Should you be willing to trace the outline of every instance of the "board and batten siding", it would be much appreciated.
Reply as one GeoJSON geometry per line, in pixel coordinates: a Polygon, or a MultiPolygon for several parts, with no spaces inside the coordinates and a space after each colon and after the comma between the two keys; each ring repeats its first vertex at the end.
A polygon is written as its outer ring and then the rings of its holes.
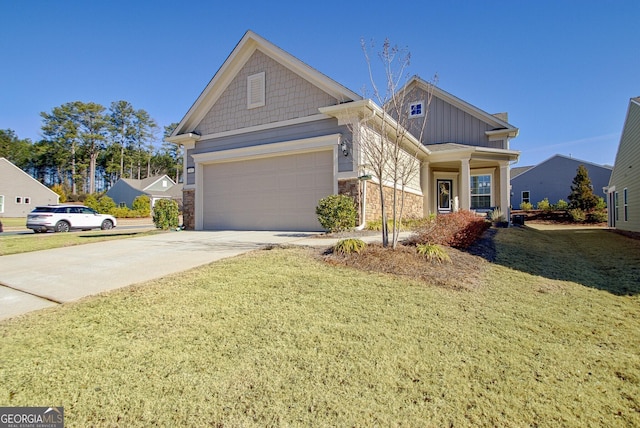
{"type": "Polygon", "coordinates": [[[338,104],[337,100],[322,90],[260,51],[256,50],[195,129],[198,134],[206,135],[306,117],[318,114],[318,108],[338,104]],[[257,108],[248,108],[247,101],[247,80],[250,75],[265,72],[265,105],[257,108]]]}
{"type": "Polygon", "coordinates": [[[618,194],[619,208],[619,217],[615,224],[617,229],[640,232],[640,97],[631,100],[621,138],[609,187],[615,186],[615,190],[618,194]],[[627,188],[628,220],[624,220],[624,188],[627,188]]]}

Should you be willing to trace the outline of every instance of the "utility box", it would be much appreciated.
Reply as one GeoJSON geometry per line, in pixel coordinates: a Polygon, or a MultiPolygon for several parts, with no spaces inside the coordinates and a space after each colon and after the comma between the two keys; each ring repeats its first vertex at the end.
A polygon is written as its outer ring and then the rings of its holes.
{"type": "Polygon", "coordinates": [[[525,215],[521,214],[514,214],[512,217],[512,223],[518,225],[524,225],[525,223],[525,215]]]}

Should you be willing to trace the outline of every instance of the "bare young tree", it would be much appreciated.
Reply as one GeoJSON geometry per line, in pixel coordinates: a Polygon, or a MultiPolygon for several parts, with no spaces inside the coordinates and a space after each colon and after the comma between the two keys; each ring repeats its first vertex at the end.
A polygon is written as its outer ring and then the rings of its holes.
{"type": "Polygon", "coordinates": [[[407,86],[409,80],[406,72],[410,64],[410,52],[393,44],[386,38],[378,57],[382,71],[383,86],[376,83],[376,70],[371,60],[367,44],[361,39],[361,44],[368,68],[373,101],[381,107],[372,114],[363,118],[353,129],[361,153],[360,166],[367,174],[371,175],[378,186],[382,219],[382,240],[384,247],[389,246],[388,214],[390,210],[391,218],[391,246],[396,249],[404,208],[407,185],[419,180],[421,163],[420,156],[425,150],[421,143],[427,121],[429,109],[437,76],[429,84],[421,104],[419,114],[410,114],[410,102],[414,101],[412,89],[407,86]],[[390,208],[385,197],[385,187],[391,190],[390,208]]]}

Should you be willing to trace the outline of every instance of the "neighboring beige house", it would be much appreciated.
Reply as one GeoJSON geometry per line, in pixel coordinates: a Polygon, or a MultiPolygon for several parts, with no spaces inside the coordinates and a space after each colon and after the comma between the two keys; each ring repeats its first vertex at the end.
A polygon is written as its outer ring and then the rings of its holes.
{"type": "Polygon", "coordinates": [[[612,174],[607,188],[609,213],[609,226],[622,230],[640,232],[640,96],[630,100],[628,109],[618,149],[612,174]]]}
{"type": "Polygon", "coordinates": [[[133,179],[121,178],[105,193],[119,206],[125,206],[131,209],[134,200],[139,196],[144,195],[149,196],[152,208],[158,199],[172,199],[177,201],[181,206],[182,198],[182,185],[176,183],[166,175],[162,175],[143,179],[133,179]]]}
{"type": "Polygon", "coordinates": [[[27,217],[27,214],[39,205],[57,204],[60,196],[42,184],[9,161],[5,157],[0,157],[0,217],[27,217]]]}
{"type": "MultiPolygon", "coordinates": [[[[363,163],[362,137],[376,132],[383,122],[392,129],[394,120],[370,99],[365,99],[250,31],[244,36],[179,124],[167,141],[184,145],[184,224],[189,229],[322,230],[314,210],[319,200],[331,194],[349,194],[358,202],[361,221],[374,220],[380,216],[378,185],[371,180],[363,180],[371,173],[363,163]]],[[[405,153],[416,153],[420,161],[419,175],[407,184],[406,215],[415,216],[450,212],[457,208],[485,211],[498,206],[508,213],[510,202],[510,163],[518,159],[520,153],[509,149],[509,141],[518,135],[518,129],[507,122],[506,114],[492,115],[418,78],[412,78],[406,87],[412,103],[423,109],[427,91],[433,92],[426,132],[421,141],[409,133],[404,143],[405,153]]],[[[386,186],[385,197],[392,190],[386,186]]]]}

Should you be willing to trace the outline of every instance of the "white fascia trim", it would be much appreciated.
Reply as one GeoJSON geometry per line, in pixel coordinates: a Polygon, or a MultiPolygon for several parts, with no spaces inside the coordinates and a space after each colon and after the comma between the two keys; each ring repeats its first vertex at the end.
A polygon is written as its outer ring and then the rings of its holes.
{"type": "Polygon", "coordinates": [[[176,144],[179,144],[192,146],[202,137],[198,134],[189,132],[190,133],[175,135],[177,136],[170,136],[164,139],[164,141],[176,144]]]}
{"type": "Polygon", "coordinates": [[[228,137],[247,133],[267,130],[282,127],[295,125],[322,120],[329,119],[332,117],[324,114],[317,114],[315,115],[309,116],[271,123],[244,128],[221,132],[213,134],[207,134],[200,137],[200,140],[207,140],[228,137]]]}
{"type": "Polygon", "coordinates": [[[485,131],[485,136],[489,137],[489,141],[493,141],[498,140],[505,138],[514,138],[518,136],[519,132],[519,128],[511,128],[507,129],[499,129],[495,130],[485,131]]]}
{"type": "Polygon", "coordinates": [[[341,137],[341,133],[284,142],[267,144],[213,152],[194,154],[192,156],[196,164],[206,164],[244,160],[255,158],[272,157],[287,154],[293,154],[325,150],[331,148],[337,151],[338,144],[341,137]]]}

